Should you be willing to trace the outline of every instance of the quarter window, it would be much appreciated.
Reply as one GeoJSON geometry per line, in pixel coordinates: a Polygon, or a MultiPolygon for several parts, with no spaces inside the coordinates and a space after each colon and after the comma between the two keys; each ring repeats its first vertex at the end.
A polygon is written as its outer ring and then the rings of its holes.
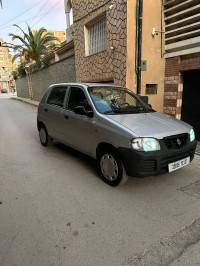
{"type": "Polygon", "coordinates": [[[48,99],[47,103],[50,104],[51,104],[63,107],[64,100],[67,88],[61,87],[55,87],[52,91],[48,99]]]}

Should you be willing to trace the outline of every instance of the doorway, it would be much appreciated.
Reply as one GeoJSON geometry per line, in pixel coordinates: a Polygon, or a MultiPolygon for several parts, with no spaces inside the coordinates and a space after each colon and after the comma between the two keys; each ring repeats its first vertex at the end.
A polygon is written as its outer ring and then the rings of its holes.
{"type": "Polygon", "coordinates": [[[192,71],[188,71],[184,72],[183,77],[183,94],[182,103],[181,120],[182,120],[188,123],[193,126],[195,133],[197,139],[200,140],[200,70],[194,70],[192,71]]]}

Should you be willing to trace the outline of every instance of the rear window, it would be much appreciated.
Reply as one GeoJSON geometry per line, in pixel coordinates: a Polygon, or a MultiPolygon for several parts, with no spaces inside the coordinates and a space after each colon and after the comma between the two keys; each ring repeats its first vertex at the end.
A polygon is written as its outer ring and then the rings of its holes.
{"type": "Polygon", "coordinates": [[[54,88],[53,88],[48,98],[47,103],[50,104],[56,105],[62,107],[63,107],[64,100],[67,88],[63,87],[56,87],[54,88]]]}

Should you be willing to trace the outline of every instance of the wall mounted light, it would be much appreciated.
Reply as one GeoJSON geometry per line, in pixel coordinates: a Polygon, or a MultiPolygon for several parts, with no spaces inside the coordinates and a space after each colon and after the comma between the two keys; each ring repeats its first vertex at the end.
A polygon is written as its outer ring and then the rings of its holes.
{"type": "Polygon", "coordinates": [[[155,36],[159,34],[157,33],[165,33],[165,31],[158,31],[154,28],[152,28],[152,37],[156,37],[155,36]]]}

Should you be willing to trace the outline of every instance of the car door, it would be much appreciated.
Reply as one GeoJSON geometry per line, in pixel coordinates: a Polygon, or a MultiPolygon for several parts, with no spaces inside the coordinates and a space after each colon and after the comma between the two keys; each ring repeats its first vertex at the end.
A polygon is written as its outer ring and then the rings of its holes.
{"type": "Polygon", "coordinates": [[[64,108],[64,102],[67,89],[67,87],[57,86],[55,86],[52,90],[48,98],[44,108],[45,117],[45,121],[44,122],[48,132],[51,137],[60,140],[62,133],[61,135],[62,125],[62,111],[64,108]]]}
{"type": "Polygon", "coordinates": [[[83,106],[87,108],[91,108],[89,103],[83,90],[81,87],[74,86],[70,86],[69,88],[67,100],[66,108],[62,110],[63,127],[62,130],[63,135],[62,136],[62,140],[69,145],[85,153],[90,154],[91,154],[92,126],[93,128],[92,122],[93,124],[93,118],[90,118],[85,115],[81,115],[77,114],[74,113],[74,109],[78,106],[83,106]]]}

